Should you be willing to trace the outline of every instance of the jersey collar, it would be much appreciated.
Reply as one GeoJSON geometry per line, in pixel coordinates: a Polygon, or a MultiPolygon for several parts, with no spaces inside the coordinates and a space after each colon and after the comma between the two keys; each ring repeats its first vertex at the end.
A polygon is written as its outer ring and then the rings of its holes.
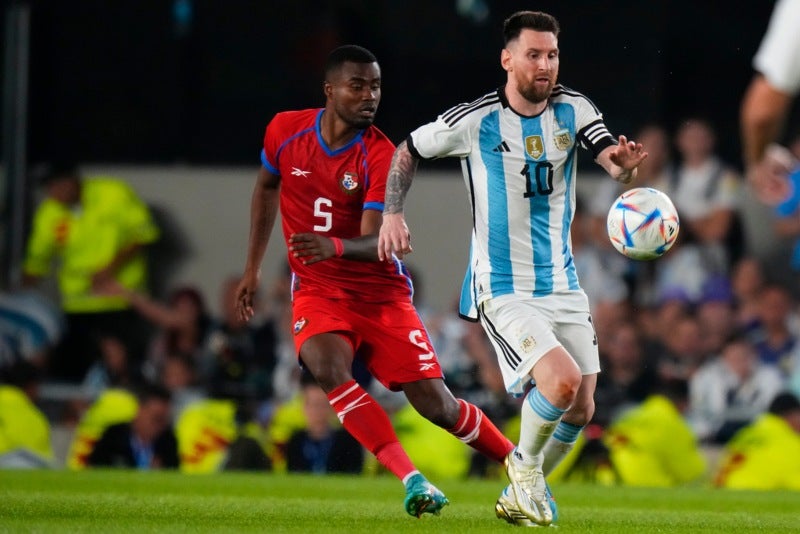
{"type": "Polygon", "coordinates": [[[325,109],[323,108],[318,111],[315,123],[315,132],[319,144],[328,156],[335,156],[347,150],[357,143],[361,141],[364,130],[360,130],[354,137],[353,139],[343,146],[335,150],[331,150],[327,145],[322,136],[321,131],[321,119],[325,109]]]}

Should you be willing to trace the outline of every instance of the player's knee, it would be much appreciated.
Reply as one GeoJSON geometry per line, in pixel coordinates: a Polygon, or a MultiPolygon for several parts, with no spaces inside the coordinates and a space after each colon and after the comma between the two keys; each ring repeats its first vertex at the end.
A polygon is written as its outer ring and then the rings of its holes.
{"type": "Polygon", "coordinates": [[[581,377],[580,373],[565,372],[555,377],[550,388],[552,390],[554,398],[554,404],[562,406],[572,406],[576,400],[581,381],[581,377]]]}

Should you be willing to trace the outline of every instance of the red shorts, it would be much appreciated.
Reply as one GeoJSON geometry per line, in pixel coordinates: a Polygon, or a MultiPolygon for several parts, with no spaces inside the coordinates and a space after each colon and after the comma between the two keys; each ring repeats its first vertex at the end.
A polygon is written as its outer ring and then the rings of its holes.
{"type": "Polygon", "coordinates": [[[391,391],[398,391],[401,384],[431,378],[443,378],[440,366],[427,332],[411,302],[369,303],[328,299],[295,293],[293,305],[293,332],[297,355],[306,340],[315,335],[335,332],[347,340],[353,348],[354,354],[363,361],[372,375],[391,391]]]}

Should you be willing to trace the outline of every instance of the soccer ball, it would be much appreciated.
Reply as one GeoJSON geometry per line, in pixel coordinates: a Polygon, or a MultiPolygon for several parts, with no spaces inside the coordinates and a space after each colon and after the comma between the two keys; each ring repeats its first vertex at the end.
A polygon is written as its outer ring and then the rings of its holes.
{"type": "Polygon", "coordinates": [[[623,255],[636,260],[650,260],[660,257],[670,249],[677,239],[679,230],[679,220],[677,212],[670,198],[661,191],[646,187],[639,187],[623,192],[612,204],[607,217],[607,232],[613,246],[623,255]]]}

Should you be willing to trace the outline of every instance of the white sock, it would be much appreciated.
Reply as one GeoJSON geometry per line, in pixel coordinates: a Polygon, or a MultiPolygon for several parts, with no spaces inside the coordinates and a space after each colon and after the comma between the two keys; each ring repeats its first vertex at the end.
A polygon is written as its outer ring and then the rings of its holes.
{"type": "Polygon", "coordinates": [[[565,410],[555,407],[536,389],[532,389],[524,400],[521,412],[521,419],[520,438],[516,453],[517,459],[527,465],[534,465],[542,462],[541,454],[545,445],[553,434],[565,410]]]}
{"type": "Polygon", "coordinates": [[[564,421],[560,421],[550,440],[546,444],[543,449],[543,462],[542,467],[544,475],[548,476],[572,450],[583,427],[572,424],[564,421]]]}

